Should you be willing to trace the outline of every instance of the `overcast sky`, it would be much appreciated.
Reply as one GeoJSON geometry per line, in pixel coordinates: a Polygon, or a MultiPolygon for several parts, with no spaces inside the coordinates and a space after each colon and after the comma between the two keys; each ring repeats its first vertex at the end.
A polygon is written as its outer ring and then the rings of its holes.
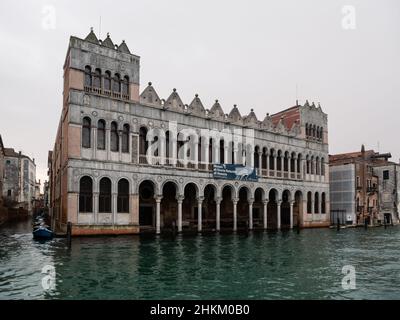
{"type": "Polygon", "coordinates": [[[294,105],[297,97],[302,105],[306,100],[320,102],[323,109],[328,115],[329,127],[330,153],[339,153],[359,150],[362,143],[381,152],[391,152],[396,162],[400,156],[398,145],[397,118],[400,114],[400,1],[396,0],[342,0],[210,1],[166,0],[152,1],[59,1],[20,1],[0,0],[0,56],[1,66],[0,89],[0,132],[6,147],[13,147],[36,159],[38,179],[47,179],[47,153],[53,146],[62,105],[62,70],[70,34],[84,38],[92,26],[102,40],[109,31],[113,41],[118,44],[124,39],[133,53],[141,56],[141,91],[150,80],[161,97],[166,99],[175,87],[185,103],[190,103],[195,94],[199,94],[206,108],[210,108],[215,99],[219,99],[226,113],[237,103],[242,114],[247,114],[252,107],[261,120],[267,112],[274,113],[294,105]],[[355,21],[351,10],[346,5],[355,8],[355,21]]]}

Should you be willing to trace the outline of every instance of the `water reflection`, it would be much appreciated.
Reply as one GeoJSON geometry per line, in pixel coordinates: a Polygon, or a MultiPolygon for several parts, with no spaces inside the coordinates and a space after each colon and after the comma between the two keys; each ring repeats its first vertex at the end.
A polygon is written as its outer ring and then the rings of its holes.
{"type": "Polygon", "coordinates": [[[7,299],[300,299],[360,299],[377,298],[398,299],[400,291],[400,270],[398,245],[400,228],[349,229],[340,231],[325,229],[303,230],[299,234],[295,232],[234,234],[222,235],[217,234],[193,236],[136,236],[81,238],[73,238],[71,250],[66,248],[64,238],[42,243],[33,241],[29,223],[0,229],[0,299],[7,299]],[[354,265],[357,273],[357,290],[345,291],[341,286],[342,275],[341,270],[344,265],[354,265]],[[41,284],[43,266],[48,264],[56,267],[56,290],[44,291],[41,284]]]}

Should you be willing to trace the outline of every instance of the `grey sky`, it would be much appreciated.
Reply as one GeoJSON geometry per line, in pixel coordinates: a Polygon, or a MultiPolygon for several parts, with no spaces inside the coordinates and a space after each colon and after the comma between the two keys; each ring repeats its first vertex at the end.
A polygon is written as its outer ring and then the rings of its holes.
{"type": "Polygon", "coordinates": [[[206,107],[210,108],[215,99],[219,99],[225,112],[229,112],[233,104],[237,104],[242,114],[247,114],[252,107],[261,120],[267,112],[274,113],[295,104],[297,83],[299,101],[320,102],[324,111],[328,113],[329,127],[330,154],[358,150],[362,142],[369,148],[376,148],[379,140],[381,151],[391,151],[396,162],[400,155],[397,145],[397,118],[400,114],[400,2],[396,0],[322,1],[318,0],[234,1],[186,1],[182,0],[154,1],[19,1],[1,0],[0,5],[0,56],[2,75],[0,79],[0,132],[7,147],[13,147],[37,159],[39,179],[46,179],[48,149],[52,149],[62,105],[62,70],[70,34],[84,38],[92,25],[99,34],[99,20],[102,16],[101,39],[109,32],[113,41],[118,44],[124,39],[133,53],[141,56],[141,91],[151,81],[161,97],[166,98],[175,87],[185,103],[189,103],[197,92],[206,107]],[[343,5],[353,5],[356,11],[356,28],[351,30],[342,29],[343,5]],[[55,29],[43,29],[44,9],[49,5],[55,8],[55,29]]]}

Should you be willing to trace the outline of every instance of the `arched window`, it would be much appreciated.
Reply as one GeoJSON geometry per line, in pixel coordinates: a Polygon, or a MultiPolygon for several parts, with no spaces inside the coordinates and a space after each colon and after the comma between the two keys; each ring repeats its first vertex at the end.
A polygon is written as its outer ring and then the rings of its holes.
{"type": "Polygon", "coordinates": [[[111,91],[111,73],[110,71],[106,71],[105,73],[104,82],[104,90],[111,91]]]}
{"type": "Polygon", "coordinates": [[[301,158],[302,160],[301,155],[300,153],[297,158],[297,173],[300,173],[301,171],[301,158]]]}
{"type": "Polygon", "coordinates": [[[92,85],[92,79],[91,68],[90,66],[86,66],[85,69],[85,86],[87,87],[91,87],[92,85]]]}
{"type": "Polygon", "coordinates": [[[308,214],[312,213],[312,194],[313,193],[309,192],[307,194],[307,213],[310,213],[308,214]]]}
{"type": "Polygon", "coordinates": [[[306,136],[307,137],[309,137],[309,127],[308,122],[305,126],[306,136]]]}
{"type": "Polygon", "coordinates": [[[79,200],[79,212],[86,213],[94,212],[93,211],[93,201],[92,203],[93,195],[93,185],[92,180],[90,177],[86,176],[80,179],[79,200]]]}
{"type": "MultiPolygon", "coordinates": [[[[147,134],[147,130],[145,127],[141,127],[139,131],[139,154],[142,155],[146,155],[146,152],[148,147],[147,134]]],[[[169,138],[170,140],[170,137],[169,138]]]]}
{"type": "Polygon", "coordinates": [[[110,147],[111,151],[116,152],[120,151],[119,150],[119,141],[118,126],[116,122],[112,122],[111,125],[111,139],[110,143],[111,143],[110,147]]]}
{"type": "Polygon", "coordinates": [[[122,87],[122,94],[126,96],[130,95],[129,94],[129,77],[127,76],[125,76],[123,80],[122,87]]]}
{"type": "Polygon", "coordinates": [[[320,133],[320,140],[323,141],[323,135],[324,137],[323,133],[323,129],[321,126],[320,133]]]}
{"type": "Polygon", "coordinates": [[[111,183],[110,179],[106,178],[102,178],[100,181],[99,203],[99,212],[102,213],[110,213],[111,211],[111,183]]]}
{"type": "Polygon", "coordinates": [[[313,138],[317,137],[316,136],[316,126],[314,125],[313,124],[312,133],[313,138]]]}
{"type": "Polygon", "coordinates": [[[209,164],[213,164],[213,140],[211,137],[209,140],[209,157],[208,162],[209,164]]]}
{"type": "Polygon", "coordinates": [[[315,174],[315,165],[314,156],[311,156],[310,165],[310,172],[312,175],[315,174]]]}
{"type": "Polygon", "coordinates": [[[113,86],[113,91],[116,93],[120,93],[121,91],[121,85],[120,76],[119,74],[115,74],[113,86]]]}
{"type": "Polygon", "coordinates": [[[130,126],[127,124],[126,123],[123,127],[122,138],[122,152],[125,153],[129,153],[129,142],[130,126]]]}
{"type": "Polygon", "coordinates": [[[219,157],[220,163],[223,164],[225,163],[225,152],[224,154],[225,147],[225,143],[223,139],[221,139],[220,142],[219,155],[220,153],[219,157]]]}
{"type": "Polygon", "coordinates": [[[284,166],[283,171],[288,172],[289,170],[289,161],[288,154],[286,151],[284,154],[284,166]]]}
{"type": "Polygon", "coordinates": [[[307,154],[306,161],[306,173],[309,174],[310,174],[311,170],[310,172],[310,159],[308,155],[307,154]]]}
{"type": "Polygon", "coordinates": [[[118,187],[117,206],[117,212],[120,213],[129,213],[129,182],[125,179],[121,179],[118,183],[118,187]]]}
{"type": "Polygon", "coordinates": [[[275,165],[274,157],[275,153],[275,150],[273,149],[270,150],[269,160],[270,164],[269,162],[269,169],[272,170],[276,170],[275,165]]]}
{"type": "Polygon", "coordinates": [[[85,117],[84,119],[83,117],[82,134],[82,147],[85,148],[90,148],[91,146],[91,119],[87,117],[85,117]]]}
{"type": "Polygon", "coordinates": [[[170,131],[168,131],[166,132],[165,145],[165,155],[167,164],[170,164],[170,160],[171,156],[170,151],[172,148],[170,146],[171,142],[170,138],[171,134],[170,131]]]}
{"type": "Polygon", "coordinates": [[[97,132],[97,149],[101,150],[105,150],[106,144],[106,125],[105,121],[101,119],[101,120],[98,121],[97,132]]]}
{"type": "Polygon", "coordinates": [[[282,156],[282,153],[279,149],[277,159],[277,166],[276,170],[279,171],[283,170],[282,169],[282,164],[281,160],[282,156]]]}
{"type": "Polygon", "coordinates": [[[97,68],[95,71],[93,86],[97,88],[101,88],[101,70],[97,68]]]}
{"type": "Polygon", "coordinates": [[[319,157],[316,157],[315,164],[315,173],[316,175],[320,175],[320,164],[319,157]]]}
{"type": "Polygon", "coordinates": [[[321,213],[324,214],[326,213],[326,198],[325,193],[322,193],[321,198],[321,213]]]}
{"type": "Polygon", "coordinates": [[[314,206],[314,213],[319,213],[319,196],[318,192],[315,193],[314,206]]]}
{"type": "Polygon", "coordinates": [[[325,176],[325,165],[324,161],[325,162],[324,158],[321,158],[321,175],[324,176],[325,176]]]}

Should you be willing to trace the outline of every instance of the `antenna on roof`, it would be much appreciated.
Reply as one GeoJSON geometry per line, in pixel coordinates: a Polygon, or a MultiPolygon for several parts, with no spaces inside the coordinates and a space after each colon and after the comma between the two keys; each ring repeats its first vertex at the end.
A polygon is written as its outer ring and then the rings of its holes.
{"type": "Polygon", "coordinates": [[[298,106],[298,85],[296,82],[296,106],[298,106]]]}

